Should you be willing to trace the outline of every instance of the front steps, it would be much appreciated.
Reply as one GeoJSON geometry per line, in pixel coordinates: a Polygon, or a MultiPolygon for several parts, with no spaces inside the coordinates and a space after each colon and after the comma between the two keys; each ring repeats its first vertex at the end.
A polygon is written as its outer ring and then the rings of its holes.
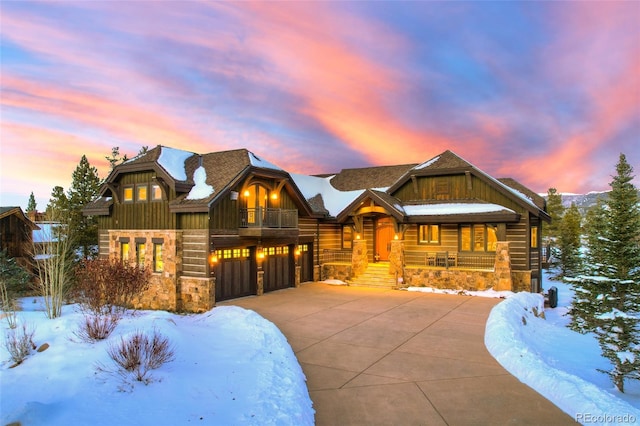
{"type": "Polygon", "coordinates": [[[348,281],[349,286],[360,286],[382,288],[388,288],[390,289],[395,288],[395,277],[389,274],[389,262],[381,262],[379,263],[369,263],[366,271],[362,274],[348,281]]]}

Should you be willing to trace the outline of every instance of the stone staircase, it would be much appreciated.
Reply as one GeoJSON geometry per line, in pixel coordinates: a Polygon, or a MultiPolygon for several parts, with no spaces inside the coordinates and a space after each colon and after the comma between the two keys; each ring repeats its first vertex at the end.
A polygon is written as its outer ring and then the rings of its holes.
{"type": "Polygon", "coordinates": [[[347,282],[351,286],[358,286],[382,288],[395,288],[395,277],[389,274],[389,264],[385,261],[380,263],[369,263],[366,271],[362,274],[347,282]]]}

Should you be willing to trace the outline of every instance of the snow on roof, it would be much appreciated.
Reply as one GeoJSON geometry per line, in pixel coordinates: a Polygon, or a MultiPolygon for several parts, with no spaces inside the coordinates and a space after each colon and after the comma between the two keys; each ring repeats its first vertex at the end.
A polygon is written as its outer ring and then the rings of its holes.
{"type": "Polygon", "coordinates": [[[40,229],[33,230],[32,235],[33,243],[43,243],[56,242],[58,239],[55,233],[55,228],[60,225],[59,223],[49,222],[38,222],[37,225],[40,229]]]}
{"type": "Polygon", "coordinates": [[[515,212],[501,205],[484,203],[441,203],[437,204],[405,205],[403,208],[405,212],[408,216],[419,216],[442,215],[462,214],[485,213],[489,213],[502,211],[515,212]]]}
{"type": "Polygon", "coordinates": [[[310,199],[319,194],[322,196],[325,207],[331,216],[335,217],[360,195],[364,192],[364,190],[344,191],[340,191],[331,185],[330,181],[333,176],[325,177],[318,177],[299,174],[290,174],[296,184],[306,199],[310,199]]]}
{"type": "Polygon", "coordinates": [[[427,161],[414,167],[414,170],[417,170],[429,167],[429,166],[437,161],[440,157],[441,156],[437,156],[427,161]]]}
{"type": "Polygon", "coordinates": [[[251,165],[256,167],[272,169],[277,170],[283,170],[283,169],[269,162],[258,157],[254,154],[251,152],[249,152],[249,157],[251,165]]]}
{"type": "Polygon", "coordinates": [[[161,153],[158,159],[158,164],[165,169],[170,176],[179,181],[186,181],[187,177],[185,169],[185,161],[195,153],[162,146],[161,149],[161,153]]]}
{"type": "Polygon", "coordinates": [[[193,179],[195,184],[190,191],[186,198],[190,200],[201,199],[209,198],[214,192],[214,187],[206,183],[207,174],[205,169],[202,165],[194,171],[193,179]]]}

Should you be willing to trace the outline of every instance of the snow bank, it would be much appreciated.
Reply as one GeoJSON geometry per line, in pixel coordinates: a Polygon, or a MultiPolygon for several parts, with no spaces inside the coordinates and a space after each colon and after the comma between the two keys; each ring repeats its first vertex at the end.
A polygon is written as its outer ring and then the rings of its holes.
{"type": "MultiPolygon", "coordinates": [[[[520,380],[554,403],[566,413],[582,423],[599,424],[616,424],[632,418],[640,421],[640,410],[597,385],[576,375],[595,368],[584,364],[593,361],[593,355],[587,355],[588,359],[582,358],[582,354],[594,354],[593,338],[549,323],[539,316],[543,311],[543,297],[538,294],[522,292],[514,295],[493,308],[486,324],[485,345],[489,351],[503,367],[520,380]]],[[[606,364],[600,364],[600,368],[607,368],[606,364]]]]}
{"type": "MultiPolygon", "coordinates": [[[[41,311],[29,310],[18,312],[19,322],[30,324],[35,330],[34,340],[37,346],[47,342],[51,346],[44,352],[31,354],[20,366],[9,369],[8,354],[4,347],[0,348],[0,425],[18,421],[25,425],[51,425],[90,424],[95,426],[124,425],[244,424],[249,425],[314,425],[314,413],[303,373],[288,342],[276,326],[254,312],[237,307],[218,307],[199,315],[178,315],[161,311],[139,311],[133,316],[123,318],[108,341],[93,343],[78,342],[74,333],[82,316],[71,306],[65,306],[62,317],[49,321],[41,311]],[[150,331],[155,329],[174,345],[175,360],[152,372],[156,380],[147,385],[135,381],[124,386],[120,376],[96,372],[96,363],[111,365],[106,350],[110,344],[137,330],[150,331]]],[[[6,321],[1,321],[0,331],[6,332],[6,321]]],[[[24,309],[33,309],[31,303],[26,303],[24,309]]]]}

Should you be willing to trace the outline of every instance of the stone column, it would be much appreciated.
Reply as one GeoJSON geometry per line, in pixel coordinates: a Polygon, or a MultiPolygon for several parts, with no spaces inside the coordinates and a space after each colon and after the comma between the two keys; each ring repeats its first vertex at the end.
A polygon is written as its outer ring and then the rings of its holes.
{"type": "Polygon", "coordinates": [[[261,267],[257,272],[257,295],[260,296],[264,294],[264,269],[263,271],[261,267]]]}
{"type": "Polygon", "coordinates": [[[360,275],[365,272],[368,266],[368,255],[367,244],[366,240],[353,240],[352,261],[352,273],[354,277],[360,275]]]}
{"type": "Polygon", "coordinates": [[[497,286],[493,289],[497,291],[512,290],[513,288],[513,283],[511,275],[511,270],[509,246],[509,242],[497,242],[494,270],[496,276],[497,286]]]}
{"type": "Polygon", "coordinates": [[[404,279],[404,240],[391,240],[391,249],[389,255],[389,273],[395,277],[395,286],[402,286],[404,279]]]}
{"type": "Polygon", "coordinates": [[[297,265],[295,267],[295,279],[294,284],[296,288],[300,287],[301,281],[301,266],[297,265]]]}

